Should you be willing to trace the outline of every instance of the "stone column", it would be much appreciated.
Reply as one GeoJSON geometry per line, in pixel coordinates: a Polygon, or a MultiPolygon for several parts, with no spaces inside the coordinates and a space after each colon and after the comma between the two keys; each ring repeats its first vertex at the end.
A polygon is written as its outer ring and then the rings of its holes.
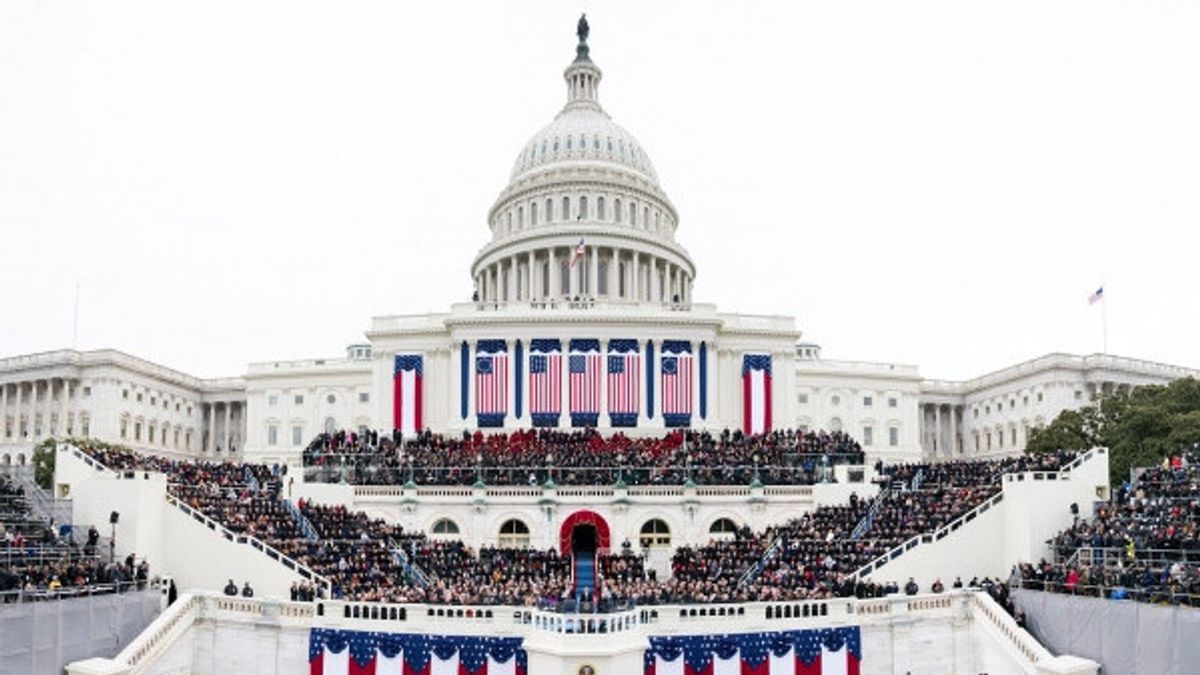
{"type": "Polygon", "coordinates": [[[952,405],[950,409],[951,419],[951,427],[950,454],[953,454],[959,450],[959,412],[958,407],[952,405]]]}
{"type": "Polygon", "coordinates": [[[0,440],[7,438],[8,404],[8,384],[0,384],[0,440]]]}
{"type": "Polygon", "coordinates": [[[551,300],[557,300],[562,296],[561,283],[561,277],[558,268],[555,248],[552,247],[548,249],[548,258],[549,296],[551,300]]]}
{"type": "Polygon", "coordinates": [[[615,247],[610,250],[610,260],[608,272],[607,289],[608,290],[607,297],[612,298],[619,298],[618,292],[619,288],[617,280],[619,261],[619,251],[615,247]]]}
{"type": "Polygon", "coordinates": [[[651,302],[661,302],[662,296],[661,286],[662,285],[658,270],[658,260],[652,256],[649,261],[650,281],[650,298],[651,302]]]}
{"type": "Polygon", "coordinates": [[[43,421],[42,428],[43,432],[42,437],[49,437],[51,434],[51,422],[53,406],[52,396],[53,392],[53,379],[48,377],[45,381],[45,396],[43,404],[43,421]]]}
{"type": "Polygon", "coordinates": [[[224,449],[227,453],[229,450],[229,440],[231,436],[230,429],[232,403],[228,401],[225,405],[224,426],[222,433],[222,437],[224,449]]]}
{"type": "Polygon", "coordinates": [[[37,414],[37,407],[38,393],[37,389],[38,381],[34,380],[30,382],[31,388],[29,406],[29,435],[30,439],[36,439],[37,435],[37,426],[36,422],[37,414]]]}
{"type": "Polygon", "coordinates": [[[66,436],[68,433],[68,424],[70,385],[69,380],[65,378],[61,378],[60,397],[61,395],[58,431],[61,436],[66,436]]]}
{"type": "Polygon", "coordinates": [[[21,421],[23,390],[23,382],[14,382],[15,396],[14,422],[13,437],[19,440],[22,438],[21,433],[21,421]]]}
{"type": "Polygon", "coordinates": [[[629,298],[635,301],[640,301],[639,264],[639,253],[635,250],[631,251],[629,266],[630,280],[628,287],[628,294],[629,298]]]}
{"type": "Polygon", "coordinates": [[[536,289],[535,268],[535,258],[534,251],[529,251],[527,255],[526,270],[527,268],[526,281],[526,300],[533,300],[538,297],[538,293],[536,289]]]}
{"type": "Polygon", "coordinates": [[[592,246],[590,253],[590,263],[588,289],[588,296],[594,298],[599,298],[599,252],[598,247],[592,246]]]}
{"type": "Polygon", "coordinates": [[[209,431],[207,438],[204,444],[204,452],[214,452],[216,441],[216,427],[215,423],[216,415],[216,404],[211,401],[208,405],[209,411],[209,417],[208,421],[209,431]]]}
{"type": "Polygon", "coordinates": [[[935,454],[944,452],[944,448],[941,441],[942,433],[941,410],[941,404],[935,404],[934,411],[934,424],[935,430],[932,450],[935,454]]]}
{"type": "Polygon", "coordinates": [[[518,278],[519,277],[517,259],[515,255],[509,257],[508,266],[508,274],[509,276],[507,286],[507,301],[514,302],[517,300],[518,278]]]}

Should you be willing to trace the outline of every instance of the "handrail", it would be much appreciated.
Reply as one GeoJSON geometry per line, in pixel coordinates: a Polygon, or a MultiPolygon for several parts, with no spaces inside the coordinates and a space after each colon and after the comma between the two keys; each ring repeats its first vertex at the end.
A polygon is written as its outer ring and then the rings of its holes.
{"type": "Polygon", "coordinates": [[[173,495],[166,493],[167,502],[177,507],[193,518],[201,522],[211,529],[218,532],[228,540],[238,544],[245,543],[260,551],[301,575],[312,580],[328,592],[331,587],[329,579],[321,575],[302,563],[290,557],[253,535],[235,533],[219,522],[186,504],[173,495]]]}
{"type": "Polygon", "coordinates": [[[401,545],[394,542],[389,542],[387,547],[400,564],[402,568],[411,574],[419,586],[426,588],[430,585],[430,578],[418,564],[412,561],[401,545]]]}
{"type": "Polygon", "coordinates": [[[996,630],[1004,638],[1027,660],[1031,667],[1042,661],[1050,659],[1054,656],[1028,632],[1017,624],[1014,618],[995,601],[989,593],[981,591],[973,593],[971,598],[973,613],[982,615],[996,630]]]}
{"type": "Polygon", "coordinates": [[[849,538],[851,540],[857,540],[862,538],[870,529],[883,503],[885,497],[881,490],[872,500],[867,512],[852,532],[849,538]]]}
{"type": "Polygon", "coordinates": [[[137,675],[146,671],[157,657],[168,648],[170,644],[194,624],[200,613],[204,600],[203,596],[186,593],[159,616],[113,659],[130,667],[129,675],[137,675]]]}
{"type": "MultiPolygon", "coordinates": [[[[1003,500],[1003,491],[1000,491],[966,513],[931,532],[917,534],[894,547],[886,553],[876,558],[862,566],[852,574],[852,578],[862,578],[876,570],[881,566],[923,543],[932,543],[938,541],[991,508],[1003,500]]],[[[1064,474],[1080,465],[1077,458],[1057,471],[1034,472],[1047,474],[1051,473],[1064,474]]],[[[1094,448],[1082,456],[1087,459],[1096,453],[1103,454],[1105,448],[1094,448]]],[[[1013,471],[996,475],[997,484],[1002,484],[1004,476],[1022,473],[1013,471]]]]}
{"type": "Polygon", "coordinates": [[[285,505],[299,529],[306,539],[315,541],[321,538],[311,522],[290,499],[279,499],[285,505]]]}

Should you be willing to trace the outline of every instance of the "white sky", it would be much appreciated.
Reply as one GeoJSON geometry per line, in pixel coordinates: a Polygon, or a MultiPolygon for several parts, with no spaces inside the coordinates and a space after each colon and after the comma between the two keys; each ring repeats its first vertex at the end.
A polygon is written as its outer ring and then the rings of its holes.
{"type": "Polygon", "coordinates": [[[488,236],[484,218],[523,143],[561,108],[579,10],[589,11],[593,60],[604,70],[600,101],[647,149],[682,219],[678,235],[699,266],[695,297],[727,311],[793,314],[806,339],[822,343],[826,357],[917,363],[927,377],[970,377],[1054,350],[1090,353],[1101,349],[1101,312],[1085,300],[1101,282],[1106,285],[1110,352],[1200,367],[1200,2],[1003,0],[807,2],[277,2],[37,2],[0,3],[0,356],[70,346],[75,285],[80,283],[79,348],[115,347],[202,376],[241,374],[248,361],[340,355],[377,314],[435,312],[470,295],[468,264],[488,236]]]}

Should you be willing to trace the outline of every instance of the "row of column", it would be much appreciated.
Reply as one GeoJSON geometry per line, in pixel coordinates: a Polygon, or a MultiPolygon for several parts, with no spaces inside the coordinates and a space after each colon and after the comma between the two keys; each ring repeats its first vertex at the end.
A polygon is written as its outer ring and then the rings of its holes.
{"type": "Polygon", "coordinates": [[[246,417],[244,403],[235,401],[215,401],[201,404],[201,412],[205,431],[202,451],[208,453],[223,451],[234,452],[241,449],[245,436],[244,429],[246,417]],[[237,430],[233,425],[233,409],[236,405],[239,409],[237,430]],[[218,434],[218,416],[223,420],[218,434]]]}
{"type": "Polygon", "coordinates": [[[921,417],[923,450],[926,456],[950,456],[963,451],[960,435],[963,406],[953,404],[935,403],[926,403],[921,405],[921,417]]]}
{"type": "Polygon", "coordinates": [[[77,432],[70,423],[69,401],[71,396],[73,381],[67,378],[46,378],[0,385],[0,440],[19,440],[30,441],[55,435],[65,435],[77,432]],[[58,403],[55,407],[56,395],[58,403]]]}
{"type": "Polygon", "coordinates": [[[684,269],[664,259],[617,247],[587,247],[583,259],[570,266],[573,249],[553,248],[514,254],[485,267],[476,276],[475,285],[479,301],[491,303],[583,297],[638,301],[691,303],[690,279],[684,269]],[[601,262],[605,262],[604,283],[601,289],[601,262]],[[562,284],[563,269],[567,270],[567,287],[562,284]]]}

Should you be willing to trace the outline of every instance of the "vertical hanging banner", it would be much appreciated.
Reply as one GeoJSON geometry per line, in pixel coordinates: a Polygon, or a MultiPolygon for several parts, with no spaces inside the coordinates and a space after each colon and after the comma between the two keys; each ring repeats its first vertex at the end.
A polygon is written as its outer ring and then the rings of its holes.
{"type": "Polygon", "coordinates": [[[613,339],[608,342],[607,369],[607,390],[609,422],[611,427],[636,427],[640,401],[640,358],[636,339],[613,339]]]}
{"type": "Polygon", "coordinates": [[[479,340],[476,346],[475,369],[475,405],[478,427],[502,427],[508,410],[509,359],[506,340],[479,340]]]}
{"type": "Polygon", "coordinates": [[[408,437],[418,433],[422,430],[423,384],[423,357],[419,355],[402,355],[396,354],[394,365],[394,413],[393,426],[400,431],[403,436],[408,437]]]}
{"type": "Polygon", "coordinates": [[[523,369],[525,362],[523,347],[521,340],[516,340],[514,347],[515,352],[514,361],[515,370],[514,381],[514,415],[518,420],[522,417],[523,407],[523,384],[524,374],[523,369]]]}
{"type": "Polygon", "coordinates": [[[463,341],[461,345],[460,374],[460,414],[463,421],[467,420],[469,412],[468,407],[470,372],[470,361],[469,346],[467,342],[463,341]]]}
{"type": "Polygon", "coordinates": [[[702,341],[699,347],[699,415],[702,420],[707,419],[707,384],[708,374],[707,343],[702,341]]]}
{"type": "Polygon", "coordinates": [[[601,365],[602,358],[598,339],[572,339],[569,344],[569,410],[572,427],[593,427],[597,426],[600,411],[601,365]]]}
{"type": "Polygon", "coordinates": [[[744,354],[743,359],[742,375],[743,379],[743,398],[744,430],[745,434],[768,434],[772,428],[771,410],[772,402],[772,373],[771,356],[767,354],[744,354]]]}
{"type": "Polygon", "coordinates": [[[694,379],[694,362],[691,343],[687,341],[665,340],[662,346],[661,365],[661,390],[664,425],[668,427],[690,427],[693,407],[694,379]]]}
{"type": "Polygon", "coordinates": [[[653,419],[655,414],[654,395],[655,391],[654,384],[655,363],[654,358],[654,346],[652,341],[647,340],[646,345],[645,367],[646,369],[646,414],[649,419],[653,419]]]}
{"type": "Polygon", "coordinates": [[[532,425],[536,427],[558,427],[561,411],[562,349],[560,340],[552,339],[534,339],[530,341],[529,370],[529,405],[532,425]]]}

